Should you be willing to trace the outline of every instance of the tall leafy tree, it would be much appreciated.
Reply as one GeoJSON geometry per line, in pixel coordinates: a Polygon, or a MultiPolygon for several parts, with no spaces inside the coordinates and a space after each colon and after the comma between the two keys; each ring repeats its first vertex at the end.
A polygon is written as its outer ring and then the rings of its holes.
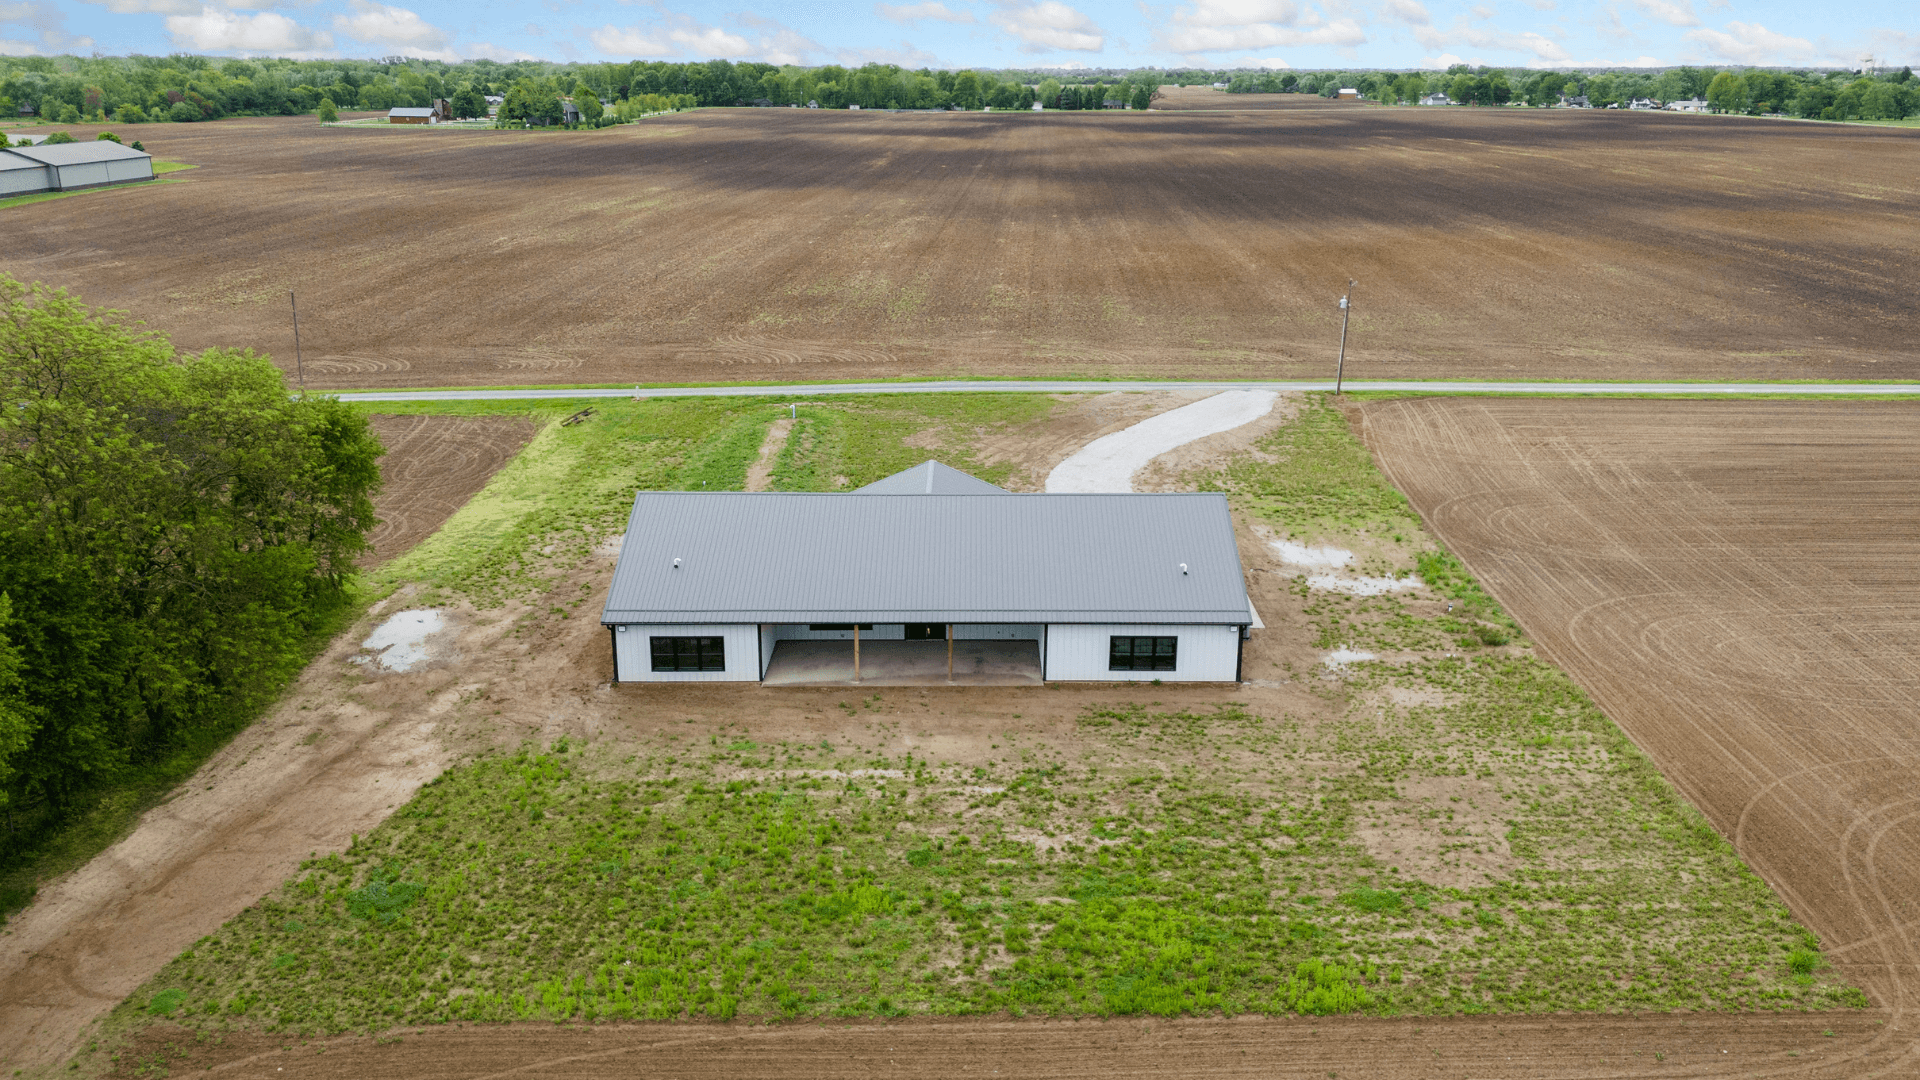
{"type": "MultiPolygon", "coordinates": [[[[247,352],[211,349],[197,355],[178,355],[164,338],[129,327],[63,293],[0,277],[0,479],[0,587],[11,609],[4,631],[21,692],[29,739],[0,769],[8,806],[58,815],[80,794],[146,756],[223,729],[245,715],[300,661],[304,639],[323,612],[338,604],[371,525],[381,449],[362,416],[333,399],[294,399],[270,361],[247,352]]],[[[19,726],[0,703],[0,756],[19,726]]],[[[0,702],[8,674],[0,669],[0,702]]]]}

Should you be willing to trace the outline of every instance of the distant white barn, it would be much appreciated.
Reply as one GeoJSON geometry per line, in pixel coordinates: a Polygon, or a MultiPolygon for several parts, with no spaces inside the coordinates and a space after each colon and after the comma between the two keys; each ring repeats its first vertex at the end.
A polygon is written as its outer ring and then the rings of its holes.
{"type": "Polygon", "coordinates": [[[1253,620],[1226,498],[1217,494],[1015,494],[932,461],[850,493],[639,492],[602,616],[611,636],[616,682],[751,681],[779,684],[1013,684],[1060,680],[1239,681],[1242,643],[1253,620]]]}

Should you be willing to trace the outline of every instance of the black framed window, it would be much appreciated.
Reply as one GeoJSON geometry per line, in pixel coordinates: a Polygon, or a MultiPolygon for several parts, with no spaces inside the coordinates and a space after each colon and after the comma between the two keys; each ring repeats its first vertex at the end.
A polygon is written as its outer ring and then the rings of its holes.
{"type": "Polygon", "coordinates": [[[1110,637],[1109,671],[1176,671],[1177,649],[1177,636],[1119,636],[1110,637]]]}
{"type": "Polygon", "coordinates": [[[725,671],[724,637],[664,636],[650,637],[652,672],[686,672],[725,671]]]}

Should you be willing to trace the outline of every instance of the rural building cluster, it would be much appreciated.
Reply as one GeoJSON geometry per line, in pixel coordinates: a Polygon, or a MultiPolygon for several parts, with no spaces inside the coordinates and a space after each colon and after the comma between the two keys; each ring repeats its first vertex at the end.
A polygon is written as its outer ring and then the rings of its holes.
{"type": "Polygon", "coordinates": [[[1016,494],[932,461],[848,493],[642,492],[637,495],[602,617],[611,634],[616,682],[759,681],[769,683],[1010,684],[1068,681],[1232,682],[1241,676],[1242,643],[1254,621],[1226,499],[1218,494],[1016,494]]]}

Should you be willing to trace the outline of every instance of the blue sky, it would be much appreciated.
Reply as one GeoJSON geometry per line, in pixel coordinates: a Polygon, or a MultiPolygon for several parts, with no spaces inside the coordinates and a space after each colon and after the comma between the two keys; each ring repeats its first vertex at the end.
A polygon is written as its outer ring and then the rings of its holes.
{"type": "Polygon", "coordinates": [[[1783,0],[1195,0],[1165,4],[1071,0],[716,0],[400,0],[0,0],[0,54],[172,52],[248,55],[602,60],[724,58],[801,64],[890,62],[917,67],[1066,67],[1213,66],[1422,68],[1462,62],[1525,66],[1714,64],[1844,66],[1868,54],[1894,65],[1920,63],[1920,5],[1911,0],[1859,0],[1834,9],[1783,0]]]}

